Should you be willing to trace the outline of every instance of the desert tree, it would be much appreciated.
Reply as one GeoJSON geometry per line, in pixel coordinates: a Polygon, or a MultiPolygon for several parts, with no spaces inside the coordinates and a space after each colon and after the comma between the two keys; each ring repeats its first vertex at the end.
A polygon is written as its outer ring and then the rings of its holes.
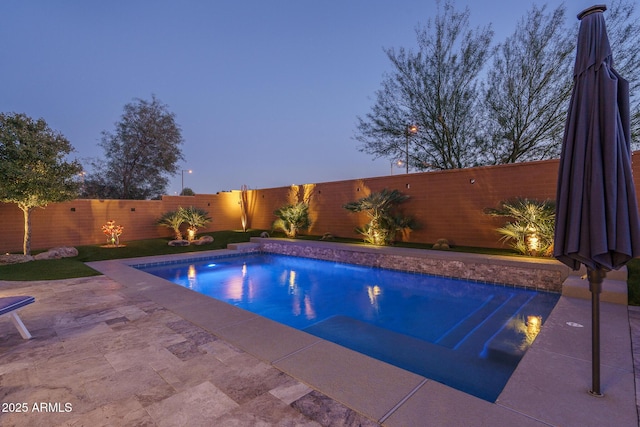
{"type": "Polygon", "coordinates": [[[550,13],[546,13],[546,6],[539,7],[534,5],[516,26],[515,32],[496,48],[493,58],[493,66],[488,70],[486,80],[482,86],[486,119],[487,163],[498,164],[554,158],[559,155],[566,118],[567,104],[571,94],[573,64],[576,34],[574,25],[567,30],[564,6],[560,6],[550,13]]]}
{"type": "Polygon", "coordinates": [[[24,114],[2,114],[0,116],[0,187],[0,202],[17,204],[24,214],[24,230],[23,251],[24,255],[31,255],[31,213],[36,208],[45,208],[49,203],[66,201],[77,197],[80,184],[79,175],[83,169],[77,160],[70,161],[66,158],[74,150],[71,144],[62,134],[51,129],[43,118],[35,120],[24,114]]]}
{"type": "Polygon", "coordinates": [[[461,168],[478,164],[483,142],[480,136],[479,75],[490,54],[490,45],[493,33],[490,27],[469,29],[470,10],[457,11],[451,1],[446,1],[443,6],[438,1],[438,11],[435,18],[416,30],[418,48],[416,52],[403,48],[385,50],[394,70],[383,78],[382,86],[376,93],[376,100],[370,112],[363,117],[358,117],[355,139],[361,143],[359,150],[377,158],[400,159],[409,158],[409,166],[416,170],[461,168]],[[410,135],[407,130],[409,125],[417,125],[417,132],[410,135]]]}
{"type": "Polygon", "coordinates": [[[178,162],[184,158],[181,149],[183,141],[180,128],[176,122],[174,113],[170,112],[167,106],[161,102],[153,95],[151,100],[136,99],[132,102],[125,105],[120,121],[116,123],[114,132],[103,131],[100,145],[105,152],[102,159],[92,161],[93,173],[85,181],[88,196],[102,198],[141,199],[157,198],[165,192],[169,177],[178,171],[178,162]]]}

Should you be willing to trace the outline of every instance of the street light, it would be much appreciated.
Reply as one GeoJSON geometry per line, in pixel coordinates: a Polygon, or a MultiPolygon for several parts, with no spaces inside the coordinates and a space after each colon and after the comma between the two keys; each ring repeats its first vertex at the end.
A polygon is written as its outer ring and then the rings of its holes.
{"type": "Polygon", "coordinates": [[[85,178],[87,173],[86,171],[82,171],[77,175],[79,175],[81,182],[80,191],[84,196],[85,186],[85,178]]]}
{"type": "Polygon", "coordinates": [[[188,169],[190,170],[182,170],[182,181],[181,196],[184,191],[184,173],[187,172],[190,174],[192,173],[192,170],[188,169]]]}
{"type": "Polygon", "coordinates": [[[393,169],[394,165],[398,167],[400,167],[402,166],[404,162],[401,160],[392,160],[391,163],[391,175],[393,175],[393,169]]]}
{"type": "Polygon", "coordinates": [[[406,172],[408,175],[409,171],[409,141],[410,135],[415,134],[417,133],[418,129],[417,125],[413,124],[408,124],[406,127],[405,133],[406,139],[406,172]]]}

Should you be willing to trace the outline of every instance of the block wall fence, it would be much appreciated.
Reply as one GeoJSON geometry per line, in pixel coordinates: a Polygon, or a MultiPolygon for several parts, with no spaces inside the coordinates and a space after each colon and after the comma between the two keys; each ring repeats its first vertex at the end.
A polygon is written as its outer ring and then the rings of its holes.
{"type": "MultiPolygon", "coordinates": [[[[413,216],[421,227],[403,236],[403,241],[432,243],[441,238],[445,238],[455,245],[503,248],[495,229],[503,225],[504,219],[491,217],[482,213],[485,208],[498,206],[500,201],[516,197],[524,197],[542,200],[555,198],[559,160],[549,160],[496,166],[407,174],[322,183],[313,186],[310,204],[310,214],[313,222],[308,234],[319,235],[327,233],[342,237],[360,237],[353,229],[367,222],[365,214],[354,214],[341,207],[345,204],[385,188],[399,190],[411,198],[400,207],[404,214],[413,216]]],[[[100,228],[110,219],[125,227],[120,241],[173,236],[171,230],[155,224],[155,220],[164,212],[182,207],[194,206],[208,211],[213,220],[203,232],[241,229],[240,190],[220,193],[189,196],[165,196],[160,200],[97,200],[81,199],[55,204],[33,211],[31,247],[35,250],[63,246],[98,244],[107,242],[100,228]]],[[[248,190],[249,228],[270,230],[274,219],[273,211],[287,202],[290,187],[248,190]]],[[[22,211],[14,204],[0,204],[0,253],[21,253],[25,221],[22,211]]],[[[640,190],[640,151],[633,154],[633,169],[636,191],[640,190]]]]}

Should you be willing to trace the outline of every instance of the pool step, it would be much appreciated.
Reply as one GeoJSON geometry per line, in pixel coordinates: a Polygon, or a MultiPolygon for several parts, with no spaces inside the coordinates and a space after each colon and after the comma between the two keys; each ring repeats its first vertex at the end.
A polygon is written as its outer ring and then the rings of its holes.
{"type": "Polygon", "coordinates": [[[385,329],[345,316],[334,316],[302,330],[319,337],[431,379],[461,390],[491,402],[495,401],[515,367],[510,364],[496,363],[479,356],[479,352],[458,351],[385,329]]]}
{"type": "Polygon", "coordinates": [[[513,294],[507,299],[497,299],[490,304],[486,304],[483,309],[477,311],[439,341],[438,344],[463,351],[476,352],[488,359],[510,364],[517,364],[532,343],[540,329],[543,319],[546,319],[553,306],[553,299],[557,300],[557,296],[545,293],[513,294]]]}
{"type": "Polygon", "coordinates": [[[469,348],[469,346],[478,346],[478,339],[482,342],[481,346],[488,339],[507,322],[510,317],[530,298],[530,294],[515,293],[505,295],[496,295],[487,303],[473,313],[436,341],[436,343],[449,348],[456,349],[462,346],[469,348]]]}
{"type": "Polygon", "coordinates": [[[550,311],[549,304],[549,299],[555,297],[549,294],[537,294],[518,314],[485,343],[481,356],[494,360],[506,363],[512,363],[517,364],[527,350],[532,344],[540,330],[543,324],[543,319],[547,318],[550,311]]]}

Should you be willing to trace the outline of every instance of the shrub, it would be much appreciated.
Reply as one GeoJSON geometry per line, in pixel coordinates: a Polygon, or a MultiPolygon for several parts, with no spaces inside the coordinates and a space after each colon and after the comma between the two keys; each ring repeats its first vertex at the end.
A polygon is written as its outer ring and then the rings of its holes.
{"type": "Polygon", "coordinates": [[[290,238],[295,238],[300,231],[308,229],[310,227],[311,223],[309,216],[309,204],[305,202],[301,202],[294,204],[288,204],[274,211],[274,214],[277,218],[273,225],[273,229],[277,230],[281,230],[290,238]]]}
{"type": "Polygon", "coordinates": [[[495,230],[502,235],[501,240],[509,242],[512,248],[523,255],[536,256],[551,256],[553,249],[555,222],[555,202],[547,200],[542,202],[525,198],[518,198],[501,202],[499,209],[486,209],[485,213],[494,216],[509,217],[514,220],[495,230]]]}
{"type": "Polygon", "coordinates": [[[116,225],[114,220],[110,220],[104,225],[102,227],[103,234],[107,235],[107,244],[116,247],[120,246],[119,241],[120,236],[124,230],[124,226],[116,225]]]}
{"type": "Polygon", "coordinates": [[[356,228],[356,231],[363,235],[365,242],[376,245],[388,245],[392,244],[396,237],[398,232],[415,228],[415,224],[412,218],[404,216],[395,212],[397,205],[407,200],[410,196],[404,195],[397,190],[391,190],[384,189],[380,192],[371,194],[354,202],[343,205],[344,208],[353,212],[366,212],[371,221],[361,228],[356,228]]]}

